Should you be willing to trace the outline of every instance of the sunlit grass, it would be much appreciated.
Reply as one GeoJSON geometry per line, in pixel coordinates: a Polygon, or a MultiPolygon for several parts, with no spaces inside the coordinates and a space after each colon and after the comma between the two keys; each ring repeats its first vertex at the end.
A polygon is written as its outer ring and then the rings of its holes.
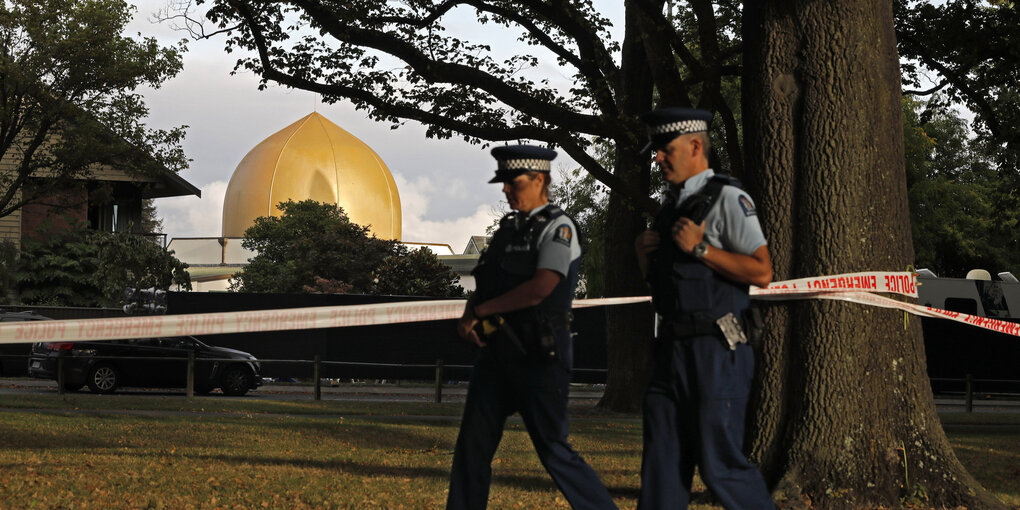
{"type": "MultiPolygon", "coordinates": [[[[216,398],[188,400],[180,397],[118,396],[114,398],[80,394],[72,396],[0,396],[0,407],[21,409],[0,413],[0,507],[17,508],[439,508],[443,506],[461,404],[253,401],[216,398]]],[[[640,483],[641,425],[634,415],[605,415],[589,408],[571,423],[571,442],[605,482],[621,508],[634,508],[640,483]]],[[[510,421],[495,460],[490,508],[569,508],[537,460],[524,428],[518,421],[510,421]]],[[[1012,433],[960,432],[949,434],[961,460],[984,485],[1010,506],[1020,505],[1017,467],[1020,463],[1020,434],[1011,426],[1012,433]]],[[[1019,415],[994,415],[997,423],[1020,425],[1019,415]]],[[[949,423],[967,424],[975,417],[946,416],[949,423]]],[[[691,508],[719,508],[697,504],[691,508]]]]}

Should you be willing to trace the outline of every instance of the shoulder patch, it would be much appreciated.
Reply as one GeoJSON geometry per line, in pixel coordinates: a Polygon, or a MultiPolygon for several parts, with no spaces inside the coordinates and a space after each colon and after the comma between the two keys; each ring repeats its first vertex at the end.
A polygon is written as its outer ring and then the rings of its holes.
{"type": "Polygon", "coordinates": [[[754,205],[749,198],[745,195],[739,195],[739,203],[745,217],[754,216],[756,215],[756,210],[754,205]]]}
{"type": "Polygon", "coordinates": [[[564,224],[557,227],[553,237],[553,241],[558,242],[565,245],[569,247],[571,243],[572,237],[572,228],[568,225],[564,224]]]}

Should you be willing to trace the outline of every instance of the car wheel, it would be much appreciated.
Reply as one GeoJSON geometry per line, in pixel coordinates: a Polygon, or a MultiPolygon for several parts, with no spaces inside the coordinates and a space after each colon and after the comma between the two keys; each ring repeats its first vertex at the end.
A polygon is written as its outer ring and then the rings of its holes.
{"type": "Polygon", "coordinates": [[[110,394],[115,391],[119,383],[119,373],[113,365],[107,364],[100,364],[93,367],[89,372],[87,384],[92,392],[102,394],[110,394]]]}
{"type": "Polygon", "coordinates": [[[247,393],[251,385],[251,372],[242,366],[234,366],[226,368],[221,377],[221,389],[225,395],[234,396],[241,396],[247,393]]]}

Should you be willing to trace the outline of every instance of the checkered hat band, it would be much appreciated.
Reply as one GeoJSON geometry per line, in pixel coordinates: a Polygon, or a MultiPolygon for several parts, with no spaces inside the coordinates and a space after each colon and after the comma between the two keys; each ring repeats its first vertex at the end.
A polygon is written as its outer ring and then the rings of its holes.
{"type": "Polygon", "coordinates": [[[551,171],[551,161],[543,159],[509,159],[498,162],[498,169],[517,170],[542,171],[551,171]]]}
{"type": "Polygon", "coordinates": [[[656,126],[651,129],[651,134],[656,135],[670,133],[675,133],[679,135],[698,132],[708,131],[708,123],[703,120],[684,120],[662,125],[656,126]]]}

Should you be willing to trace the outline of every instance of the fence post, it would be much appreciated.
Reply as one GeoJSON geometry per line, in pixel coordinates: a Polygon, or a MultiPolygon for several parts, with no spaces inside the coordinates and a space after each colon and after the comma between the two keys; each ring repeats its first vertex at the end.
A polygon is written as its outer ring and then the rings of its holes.
{"type": "Polygon", "coordinates": [[[314,389],[314,400],[319,401],[321,400],[321,376],[320,372],[321,364],[321,355],[317,354],[314,357],[313,369],[314,389]]]}
{"type": "Polygon", "coordinates": [[[968,373],[966,376],[965,391],[965,411],[969,413],[973,411],[973,375],[968,373]]]}
{"type": "Polygon", "coordinates": [[[65,392],[65,375],[64,371],[65,359],[66,350],[59,350],[57,358],[57,376],[58,394],[62,396],[65,392]]]}
{"type": "Polygon", "coordinates": [[[186,396],[189,400],[194,397],[194,386],[195,364],[195,351],[189,351],[188,355],[186,373],[186,396]]]}
{"type": "Polygon", "coordinates": [[[443,370],[443,360],[438,358],[436,362],[435,381],[435,388],[434,392],[435,396],[435,403],[442,403],[442,392],[443,370]]]}

